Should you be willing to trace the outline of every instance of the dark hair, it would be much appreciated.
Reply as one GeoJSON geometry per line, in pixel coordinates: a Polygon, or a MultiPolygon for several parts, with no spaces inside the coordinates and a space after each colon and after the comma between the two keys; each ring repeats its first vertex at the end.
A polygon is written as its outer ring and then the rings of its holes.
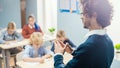
{"type": "MultiPolygon", "coordinates": [[[[35,22],[34,24],[36,32],[37,31],[41,30],[40,29],[39,25],[35,22]]],[[[35,17],[32,13],[29,17],[28,15],[28,19],[31,18],[35,19],[35,17]]]]}
{"type": "Polygon", "coordinates": [[[108,0],[81,0],[81,2],[83,10],[84,13],[88,14],[89,17],[91,17],[95,11],[96,15],[97,13],[97,21],[103,28],[111,24],[111,21],[110,23],[112,16],[112,11],[113,13],[112,7],[108,0]]]}
{"type": "Polygon", "coordinates": [[[34,18],[36,17],[32,14],[28,16],[28,20],[30,18],[34,18]]]}

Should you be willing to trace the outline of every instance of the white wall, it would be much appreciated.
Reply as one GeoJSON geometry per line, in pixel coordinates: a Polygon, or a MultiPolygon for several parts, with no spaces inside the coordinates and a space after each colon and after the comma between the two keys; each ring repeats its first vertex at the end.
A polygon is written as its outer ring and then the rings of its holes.
{"type": "Polygon", "coordinates": [[[47,32],[49,28],[54,27],[55,27],[56,31],[57,29],[57,0],[45,0],[45,24],[46,30],[47,32]]]}
{"type": "Polygon", "coordinates": [[[114,13],[113,14],[113,18],[111,24],[108,28],[108,33],[112,40],[113,40],[114,44],[120,43],[120,30],[119,32],[120,26],[120,0],[110,0],[113,6],[114,13]]]}
{"type": "Polygon", "coordinates": [[[45,33],[49,32],[48,31],[48,28],[53,27],[55,27],[57,30],[57,0],[37,0],[37,20],[39,24],[42,28],[45,33]]]}
{"type": "Polygon", "coordinates": [[[60,13],[59,10],[59,3],[58,6],[58,16],[57,20],[58,18],[57,24],[58,22],[57,26],[58,24],[58,30],[62,30],[61,29],[65,31],[68,38],[71,38],[69,39],[73,41],[73,43],[74,43],[78,46],[80,44],[84,41],[85,37],[84,39],[85,34],[89,31],[85,29],[84,30],[83,26],[80,16],[78,14],[74,14],[73,12],[73,14],[67,13],[60,13]]]}
{"type": "Polygon", "coordinates": [[[37,21],[43,31],[44,31],[44,0],[37,0],[37,21]]]}
{"type": "Polygon", "coordinates": [[[37,0],[26,0],[26,23],[28,23],[28,16],[32,14],[35,16],[37,22],[37,0]]]}

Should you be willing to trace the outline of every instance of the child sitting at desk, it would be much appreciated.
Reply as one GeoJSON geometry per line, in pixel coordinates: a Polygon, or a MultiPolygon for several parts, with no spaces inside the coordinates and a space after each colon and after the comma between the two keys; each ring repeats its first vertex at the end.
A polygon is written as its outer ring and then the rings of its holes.
{"type": "MultiPolygon", "coordinates": [[[[5,44],[9,45],[22,40],[23,39],[22,35],[17,32],[16,29],[16,24],[13,22],[9,22],[8,27],[7,25],[7,30],[3,30],[5,31],[1,32],[0,37],[0,44],[5,44]]],[[[15,48],[9,49],[9,50],[11,54],[15,54],[21,51],[22,50],[18,47],[19,48],[15,48]]],[[[2,50],[0,48],[0,54],[2,50]]]]}
{"type": "Polygon", "coordinates": [[[43,47],[43,37],[41,33],[39,32],[35,32],[31,34],[30,39],[30,44],[25,46],[25,49],[23,55],[23,61],[30,62],[38,62],[43,63],[45,59],[50,58],[52,56],[52,52],[50,51],[49,51],[43,47]]]}
{"type": "MultiPolygon", "coordinates": [[[[76,46],[65,36],[65,32],[63,30],[59,30],[57,33],[55,41],[56,40],[61,41],[65,44],[68,43],[72,48],[76,48],[76,46]]],[[[52,46],[51,51],[55,52],[54,51],[54,43],[52,41],[52,46]]]]}
{"type": "Polygon", "coordinates": [[[39,25],[36,23],[34,15],[30,15],[28,18],[28,24],[25,24],[22,29],[22,34],[25,39],[31,38],[30,37],[30,35],[34,32],[39,32],[43,34],[43,32],[39,25]]]}

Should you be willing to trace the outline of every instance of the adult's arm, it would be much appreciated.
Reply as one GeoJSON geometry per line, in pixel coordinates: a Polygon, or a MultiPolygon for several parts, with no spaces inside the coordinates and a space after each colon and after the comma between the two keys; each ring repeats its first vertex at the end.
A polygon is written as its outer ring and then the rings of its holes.
{"type": "Polygon", "coordinates": [[[63,55],[59,54],[56,54],[54,57],[54,68],[78,68],[79,65],[79,68],[81,67],[82,68],[82,64],[83,66],[82,62],[85,62],[85,59],[87,55],[88,49],[87,51],[87,47],[84,47],[81,45],[72,53],[73,57],[66,65],[63,63],[63,55]]]}

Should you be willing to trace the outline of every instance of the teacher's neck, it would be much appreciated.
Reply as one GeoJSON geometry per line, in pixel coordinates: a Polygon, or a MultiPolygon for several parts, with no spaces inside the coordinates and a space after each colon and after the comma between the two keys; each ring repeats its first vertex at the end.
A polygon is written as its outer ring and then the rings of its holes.
{"type": "Polygon", "coordinates": [[[100,25],[100,23],[99,25],[97,21],[92,21],[90,26],[88,27],[89,31],[94,30],[100,30],[104,28],[100,25]]]}

